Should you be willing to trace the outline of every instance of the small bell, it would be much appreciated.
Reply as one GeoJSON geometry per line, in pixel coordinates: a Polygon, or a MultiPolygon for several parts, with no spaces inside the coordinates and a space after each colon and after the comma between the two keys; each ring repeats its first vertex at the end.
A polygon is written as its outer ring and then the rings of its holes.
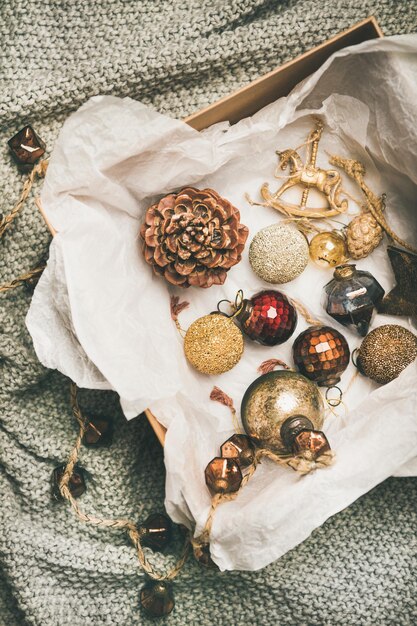
{"type": "Polygon", "coordinates": [[[349,364],[350,352],[347,342],[343,335],[333,328],[326,326],[311,326],[297,337],[293,345],[293,359],[299,371],[305,376],[316,383],[321,386],[331,386],[335,385],[340,381],[340,377],[349,364]]]}
{"type": "Polygon", "coordinates": [[[14,159],[21,168],[25,171],[31,169],[34,164],[45,152],[45,144],[35,132],[32,127],[29,125],[23,128],[8,141],[9,147],[14,159]]]}
{"type": "Polygon", "coordinates": [[[205,480],[208,487],[213,493],[222,494],[238,491],[242,481],[242,474],[239,465],[235,459],[216,457],[208,464],[205,470],[205,480]]]}
{"type": "Polygon", "coordinates": [[[238,297],[236,302],[237,312],[234,317],[240,322],[242,331],[251,339],[263,345],[272,346],[281,344],[288,340],[294,332],[297,322],[297,311],[288,298],[283,294],[275,290],[266,290],[258,293],[249,299],[243,299],[238,308],[238,297]]]}
{"type": "Polygon", "coordinates": [[[141,545],[149,548],[155,551],[161,551],[169,544],[172,538],[172,523],[169,517],[160,513],[156,513],[150,515],[139,527],[139,532],[141,545]]]}
{"type": "Polygon", "coordinates": [[[223,373],[233,368],[239,361],[243,353],[244,345],[242,334],[232,319],[221,313],[214,313],[202,317],[193,322],[186,333],[184,341],[184,349],[185,355],[190,364],[201,373],[212,375],[223,373]]]}
{"type": "Polygon", "coordinates": [[[232,458],[239,464],[240,468],[245,468],[249,466],[254,462],[255,454],[255,448],[251,440],[247,435],[239,434],[234,434],[225,442],[221,445],[221,456],[224,458],[232,458]]]}
{"type": "Polygon", "coordinates": [[[319,266],[325,268],[331,268],[341,264],[347,261],[348,256],[346,244],[344,237],[336,231],[324,232],[319,233],[313,237],[309,245],[309,251],[311,259],[319,266]]]}
{"type": "Polygon", "coordinates": [[[140,593],[140,604],[150,617],[162,617],[171,613],[175,604],[171,585],[164,581],[151,580],[145,584],[140,593]]]}
{"type": "MultiPolygon", "coordinates": [[[[80,497],[86,490],[85,474],[83,469],[77,464],[74,467],[73,472],[68,483],[68,487],[72,496],[76,498],[80,497]]],[[[60,484],[67,464],[62,464],[53,469],[51,480],[51,485],[52,497],[59,502],[63,500],[60,490],[60,484]]]]}
{"type": "Polygon", "coordinates": [[[294,455],[303,457],[308,460],[315,460],[324,453],[330,450],[330,446],[325,434],[321,431],[315,430],[311,421],[307,418],[303,416],[297,416],[286,420],[281,427],[281,437],[286,448],[291,451],[294,455]]]}
{"type": "Polygon", "coordinates": [[[106,446],[111,444],[113,433],[113,426],[111,418],[95,416],[88,419],[82,441],[85,446],[96,447],[106,446]]]}
{"type": "Polygon", "coordinates": [[[334,278],[324,286],[323,305],[327,313],[342,325],[355,328],[360,335],[366,336],[376,307],[380,304],[385,292],[379,283],[369,272],[357,270],[355,264],[346,264],[337,267],[334,272],[334,278]]]}

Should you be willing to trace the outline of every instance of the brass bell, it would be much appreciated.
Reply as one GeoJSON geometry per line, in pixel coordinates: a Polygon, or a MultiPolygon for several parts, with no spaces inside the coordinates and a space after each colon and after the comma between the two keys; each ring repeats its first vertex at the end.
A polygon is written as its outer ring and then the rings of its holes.
{"type": "Polygon", "coordinates": [[[139,527],[140,542],[142,546],[147,547],[155,551],[161,551],[169,544],[172,538],[172,523],[169,517],[161,513],[154,513],[149,516],[139,527]]]}
{"type": "Polygon", "coordinates": [[[243,434],[234,434],[225,442],[221,445],[221,456],[224,458],[234,458],[242,469],[249,466],[254,462],[255,454],[255,448],[252,442],[248,436],[243,434]]]}
{"type": "Polygon", "coordinates": [[[171,613],[175,604],[171,585],[165,581],[151,580],[145,584],[140,593],[140,601],[141,605],[148,615],[152,617],[162,617],[171,613]]]}

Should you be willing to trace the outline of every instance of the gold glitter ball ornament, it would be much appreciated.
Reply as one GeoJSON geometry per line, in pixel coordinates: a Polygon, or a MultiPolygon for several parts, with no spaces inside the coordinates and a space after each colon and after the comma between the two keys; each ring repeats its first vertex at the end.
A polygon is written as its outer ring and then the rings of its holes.
{"type": "Polygon", "coordinates": [[[254,272],[264,281],[274,284],[283,284],[291,281],[301,274],[307,265],[309,256],[308,242],[303,234],[293,226],[286,224],[275,224],[262,229],[254,236],[249,249],[249,261],[254,272]]]}
{"type": "Polygon", "coordinates": [[[357,364],[359,370],[365,375],[380,384],[385,384],[395,379],[408,365],[412,363],[417,356],[417,337],[411,332],[403,327],[398,325],[391,324],[381,326],[370,332],[364,339],[358,351],[357,364]]]}
{"type": "Polygon", "coordinates": [[[325,268],[332,268],[337,266],[346,262],[348,257],[346,244],[344,238],[336,232],[322,232],[314,236],[310,242],[309,249],[311,259],[319,266],[325,268]]]}
{"type": "Polygon", "coordinates": [[[233,368],[239,361],[243,353],[244,345],[242,333],[231,319],[222,314],[214,313],[202,317],[193,322],[186,333],[184,341],[184,349],[185,355],[190,364],[201,373],[213,375],[223,373],[233,368]]]}

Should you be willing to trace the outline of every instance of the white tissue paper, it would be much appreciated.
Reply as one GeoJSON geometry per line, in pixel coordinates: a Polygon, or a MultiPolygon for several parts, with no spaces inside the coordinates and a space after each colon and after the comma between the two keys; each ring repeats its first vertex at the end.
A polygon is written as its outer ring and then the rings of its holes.
{"type": "MultiPolygon", "coordinates": [[[[179,318],[184,329],[194,320],[214,310],[219,299],[233,299],[239,288],[249,297],[266,286],[251,270],[248,260],[249,241],[259,229],[282,219],[273,209],[252,206],[245,200],[245,192],[258,201],[260,185],[267,180],[274,190],[281,183],[274,178],[276,150],[301,145],[314,125],[310,113],[317,113],[326,124],[319,148],[318,165],[329,168],[326,152],[364,161],[369,185],[377,193],[387,192],[387,219],[398,234],[411,242],[417,242],[416,198],[417,182],[417,36],[402,36],[367,42],[338,52],[290,94],[231,127],[223,122],[202,133],[130,99],[94,97],[66,120],[52,155],[41,197],[47,217],[57,232],[50,247],[50,259],[34,294],[26,321],[40,361],[48,367],[58,369],[82,387],[116,390],[128,420],[148,407],[167,428],[165,451],[167,511],[174,520],[202,532],[211,502],[204,480],[204,467],[219,452],[219,445],[234,432],[229,410],[208,398],[215,384],[232,397],[238,410],[246,387],[258,376],[257,368],[264,359],[276,357],[291,363],[291,342],[269,349],[246,339],[243,359],[231,372],[210,378],[196,373],[184,360],[183,341],[170,317],[169,295],[174,292],[191,305],[179,318]],[[230,270],[225,284],[207,289],[170,289],[161,277],[156,277],[142,257],[138,233],[146,208],[163,194],[187,185],[212,187],[238,207],[250,233],[242,262],[230,270]]],[[[324,429],[338,458],[333,466],[304,477],[265,460],[235,501],[217,507],[211,535],[211,556],[221,569],[254,570],[263,567],[293,548],[328,518],[391,475],[417,475],[417,364],[412,364],[392,383],[381,387],[359,375],[343,396],[349,412],[327,417],[324,429]]],[[[302,276],[278,289],[302,301],[324,323],[336,326],[319,305],[323,286],[333,276],[310,263],[302,276]]],[[[383,244],[373,254],[356,265],[373,273],[388,292],[395,283],[383,244]]],[[[396,322],[415,331],[407,319],[377,315],[373,326],[396,322]]],[[[352,350],[361,344],[361,337],[339,326],[352,350]]],[[[343,375],[340,386],[346,390],[356,370],[352,364],[343,375]]],[[[361,193],[344,177],[344,188],[357,197],[361,193]]],[[[293,340],[308,325],[300,318],[293,340]]]]}

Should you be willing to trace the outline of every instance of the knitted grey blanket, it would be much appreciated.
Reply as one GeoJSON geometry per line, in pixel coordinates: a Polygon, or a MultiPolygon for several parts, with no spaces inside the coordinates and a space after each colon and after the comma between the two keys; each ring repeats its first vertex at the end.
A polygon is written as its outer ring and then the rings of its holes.
{"type": "MultiPolygon", "coordinates": [[[[72,0],[2,0],[0,7],[0,31],[1,213],[9,212],[19,194],[23,179],[9,158],[6,140],[27,122],[32,123],[50,150],[66,116],[94,94],[109,94],[137,98],[163,112],[179,117],[198,109],[369,15],[376,15],[386,35],[417,30],[417,0],[210,0],[72,0]]],[[[51,501],[49,477],[56,464],[66,459],[78,432],[69,405],[69,382],[57,372],[45,370],[37,361],[24,322],[31,294],[22,288],[0,295],[0,626],[130,626],[149,623],[139,609],[139,594],[144,578],[127,535],[82,524],[66,505],[51,501]]],[[[218,573],[202,569],[192,558],[175,583],[176,608],[165,623],[181,626],[197,624],[246,625],[409,625],[417,623],[416,557],[417,479],[390,479],[323,525],[303,544],[258,573],[218,573]]],[[[80,501],[84,509],[99,516],[144,519],[150,511],[163,509],[165,475],[162,450],[144,417],[128,423],[122,415],[114,393],[81,391],[80,402],[87,413],[113,416],[115,427],[113,444],[108,449],[81,449],[81,463],[88,473],[88,489],[80,501]]],[[[50,238],[32,200],[0,241],[0,284],[35,266],[48,248],[50,238]]],[[[152,562],[160,568],[174,560],[175,547],[167,556],[153,555],[152,562]]]]}

